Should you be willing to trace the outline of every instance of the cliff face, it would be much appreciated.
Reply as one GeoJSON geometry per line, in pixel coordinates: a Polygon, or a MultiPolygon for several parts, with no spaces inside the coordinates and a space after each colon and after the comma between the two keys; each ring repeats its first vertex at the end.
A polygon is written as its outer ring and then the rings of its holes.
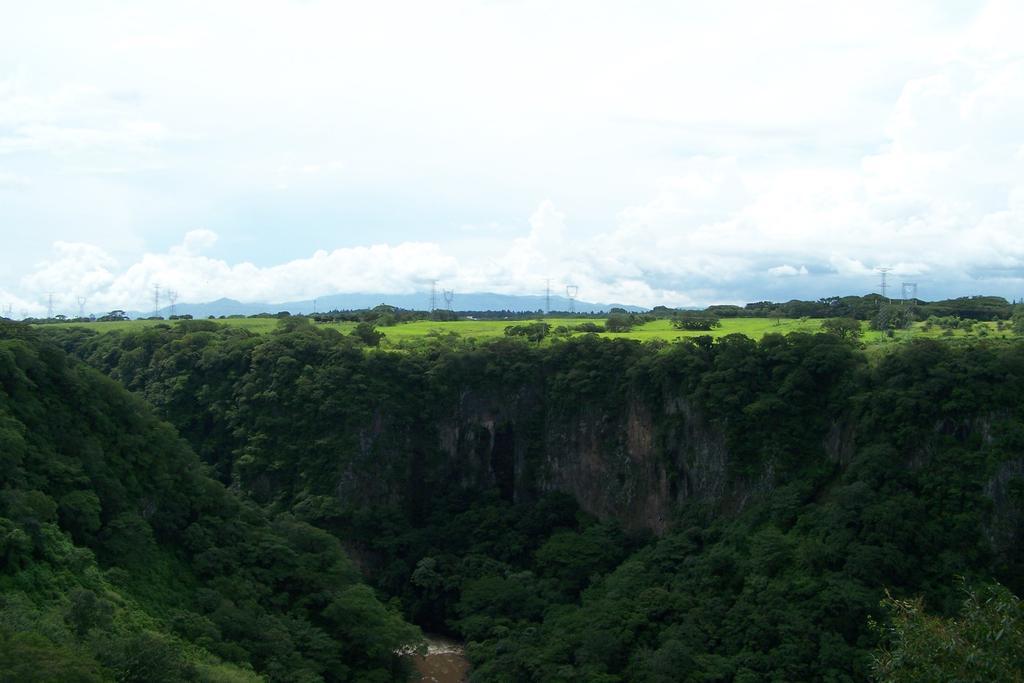
{"type": "MultiPolygon", "coordinates": [[[[682,505],[699,504],[721,514],[736,514],[755,498],[769,493],[778,481],[772,462],[739,474],[725,436],[701,410],[680,396],[654,403],[630,397],[622,411],[608,412],[594,406],[581,406],[568,417],[548,409],[539,393],[526,390],[499,396],[464,390],[452,415],[437,427],[436,434],[445,479],[470,487],[496,488],[509,500],[524,501],[546,491],[570,493],[584,510],[599,517],[616,519],[629,529],[646,529],[660,535],[669,530],[673,515],[682,505]]],[[[1024,460],[1017,458],[1000,464],[983,485],[984,495],[993,504],[986,532],[995,550],[1004,555],[1019,552],[1024,536],[1024,518],[1013,487],[1024,479],[1024,460]]],[[[857,447],[857,423],[851,418],[833,420],[824,431],[806,434],[808,441],[820,444],[820,458],[843,471],[852,463],[857,447]]],[[[952,438],[962,443],[977,442],[982,447],[991,442],[991,421],[976,418],[954,429],[939,424],[934,431],[936,440],[952,438]]],[[[925,440],[893,467],[927,468],[937,443],[925,440]]]]}
{"type": "Polygon", "coordinates": [[[560,415],[546,407],[537,393],[525,391],[505,397],[467,391],[461,395],[455,413],[438,428],[439,445],[447,463],[448,477],[470,486],[495,486],[509,500],[526,500],[541,492],[558,491],[573,495],[584,510],[602,518],[615,518],[631,529],[646,528],[660,534],[667,530],[673,509],[685,502],[705,503],[717,508],[740,509],[752,495],[771,486],[773,472],[767,467],[754,479],[729,478],[729,455],[724,436],[683,399],[667,400],[654,408],[637,398],[627,400],[624,411],[608,412],[594,406],[580,406],[569,415],[560,415]]]}
{"type": "Polygon", "coordinates": [[[1018,457],[1001,464],[984,486],[984,494],[992,503],[992,512],[990,522],[984,530],[992,546],[1000,556],[1002,561],[1010,565],[1019,565],[1024,556],[1024,506],[1022,502],[1024,496],[1024,457],[1018,457]]]}
{"type": "Polygon", "coordinates": [[[211,324],[198,324],[123,336],[74,337],[64,340],[69,349],[146,396],[216,469],[222,481],[236,485],[262,503],[333,494],[344,510],[398,505],[414,515],[428,508],[428,499],[449,487],[496,490],[508,501],[528,501],[549,490],[570,493],[587,512],[663,533],[680,507],[691,504],[729,515],[778,486],[797,481],[817,499],[847,476],[866,477],[877,488],[909,471],[914,474],[903,485],[916,494],[942,484],[937,462],[985,496],[993,543],[1008,547],[1021,539],[1020,460],[1024,409],[1014,378],[1024,377],[1024,349],[980,345],[967,349],[926,341],[887,354],[874,365],[848,344],[827,335],[769,336],[759,343],[740,337],[662,347],[583,337],[545,347],[508,342],[406,353],[364,352],[332,331],[297,325],[264,338],[249,337],[211,324]],[[865,473],[864,458],[886,462],[865,473]]]}

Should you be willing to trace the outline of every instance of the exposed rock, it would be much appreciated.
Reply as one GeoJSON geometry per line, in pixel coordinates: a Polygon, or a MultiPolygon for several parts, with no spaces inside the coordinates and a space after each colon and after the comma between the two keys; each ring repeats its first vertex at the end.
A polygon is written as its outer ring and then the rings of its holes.
{"type": "Polygon", "coordinates": [[[985,484],[984,493],[992,502],[991,522],[985,529],[994,550],[1004,557],[1024,552],[1024,507],[1021,502],[1024,497],[1024,457],[1003,462],[992,477],[985,484]]]}

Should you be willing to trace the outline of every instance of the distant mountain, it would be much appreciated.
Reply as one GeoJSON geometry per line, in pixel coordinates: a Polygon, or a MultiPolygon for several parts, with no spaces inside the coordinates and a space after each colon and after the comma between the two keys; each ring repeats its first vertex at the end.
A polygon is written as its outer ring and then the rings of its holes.
{"type": "MultiPolygon", "coordinates": [[[[175,305],[175,311],[178,315],[189,314],[196,318],[205,318],[209,316],[248,315],[286,311],[295,314],[317,311],[366,309],[382,304],[413,310],[427,310],[430,304],[430,293],[422,292],[408,294],[354,293],[328,295],[314,300],[295,301],[279,303],[245,303],[226,298],[206,303],[183,303],[175,305]]],[[[511,295],[475,292],[477,293],[455,294],[451,306],[454,311],[502,311],[526,312],[545,310],[545,297],[538,295],[511,295]]],[[[575,307],[576,312],[597,313],[617,307],[636,312],[648,310],[640,306],[612,303],[595,303],[576,300],[575,307]]],[[[570,307],[570,300],[563,296],[550,296],[550,306],[552,311],[567,311],[570,307]]],[[[134,318],[150,316],[150,312],[130,311],[129,315],[134,318]]],[[[436,307],[441,308],[448,307],[439,292],[436,307]]],[[[159,309],[159,315],[166,317],[170,314],[170,306],[159,309]]]]}

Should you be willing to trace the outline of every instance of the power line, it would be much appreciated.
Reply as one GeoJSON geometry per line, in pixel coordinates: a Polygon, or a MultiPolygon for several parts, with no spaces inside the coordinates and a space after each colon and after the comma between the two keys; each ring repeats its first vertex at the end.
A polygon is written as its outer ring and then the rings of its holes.
{"type": "Polygon", "coordinates": [[[578,294],[579,288],[577,285],[572,284],[568,284],[566,287],[566,291],[570,306],[570,313],[575,314],[575,300],[578,294]]]}
{"type": "Polygon", "coordinates": [[[170,317],[175,317],[176,313],[176,302],[178,298],[178,293],[172,290],[168,290],[167,295],[170,305],[170,317]]]}
{"type": "Polygon", "coordinates": [[[880,267],[875,269],[877,271],[881,273],[881,279],[880,284],[881,290],[881,294],[883,298],[887,298],[887,274],[893,269],[889,267],[880,267]]]}
{"type": "Polygon", "coordinates": [[[918,284],[915,282],[903,282],[901,286],[901,302],[905,305],[908,299],[912,299],[915,305],[917,301],[917,292],[918,284]]]}

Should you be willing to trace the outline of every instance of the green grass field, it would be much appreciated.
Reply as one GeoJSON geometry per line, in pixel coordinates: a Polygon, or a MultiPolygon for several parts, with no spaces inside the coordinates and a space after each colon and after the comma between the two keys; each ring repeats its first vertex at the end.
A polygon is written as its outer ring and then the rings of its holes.
{"type": "MultiPolygon", "coordinates": [[[[656,320],[624,333],[600,333],[603,337],[671,341],[679,338],[706,335],[717,337],[739,333],[757,340],[767,334],[787,334],[791,332],[819,332],[822,320],[816,319],[724,318],[720,327],[710,332],[683,331],[673,328],[670,320],[656,320]]],[[[502,337],[508,325],[526,324],[530,321],[484,320],[461,320],[449,322],[419,321],[379,329],[386,334],[384,346],[392,346],[437,334],[444,335],[454,333],[465,338],[484,339],[502,337]]],[[[978,323],[970,335],[958,329],[951,336],[938,328],[926,330],[923,323],[915,323],[910,329],[897,331],[891,338],[872,330],[864,322],[862,341],[871,346],[886,346],[919,337],[939,338],[994,337],[1012,338],[1016,336],[1008,329],[998,331],[996,323],[978,323]]],[[[52,326],[91,329],[101,333],[176,323],[145,320],[119,322],[61,323],[52,326]]],[[[273,318],[238,318],[217,320],[217,323],[265,334],[277,328],[278,320],[273,318]]],[[[582,319],[551,318],[546,320],[553,328],[581,324],[582,319]]],[[[355,327],[355,323],[332,323],[323,325],[347,334],[355,327]]]]}
{"type": "MultiPolygon", "coordinates": [[[[73,329],[87,329],[102,333],[118,331],[137,330],[160,325],[175,325],[176,321],[142,320],[130,320],[128,321],[106,322],[72,322],[47,324],[46,327],[53,327],[73,329]]],[[[275,318],[240,318],[236,319],[220,319],[212,322],[245,329],[262,334],[270,332],[276,328],[279,321],[275,318]]],[[[353,323],[348,327],[354,327],[353,323]]]]}
{"type": "MultiPolygon", "coordinates": [[[[781,320],[778,325],[774,319],[723,319],[721,327],[708,333],[684,331],[673,328],[670,320],[657,320],[635,328],[629,332],[619,333],[599,333],[603,337],[637,339],[642,341],[658,339],[671,340],[683,337],[707,334],[717,337],[735,333],[740,333],[758,339],[768,333],[775,332],[783,334],[794,331],[817,331],[820,327],[820,321],[781,320]]],[[[432,332],[443,334],[453,332],[465,337],[490,338],[503,336],[505,328],[510,325],[525,324],[531,321],[505,321],[501,320],[441,322],[422,321],[381,329],[390,340],[399,341],[424,336],[432,332]]],[[[553,329],[562,326],[571,327],[587,321],[579,319],[552,318],[545,320],[553,329]]],[[[604,322],[599,319],[591,321],[599,324],[604,322]]]]}

